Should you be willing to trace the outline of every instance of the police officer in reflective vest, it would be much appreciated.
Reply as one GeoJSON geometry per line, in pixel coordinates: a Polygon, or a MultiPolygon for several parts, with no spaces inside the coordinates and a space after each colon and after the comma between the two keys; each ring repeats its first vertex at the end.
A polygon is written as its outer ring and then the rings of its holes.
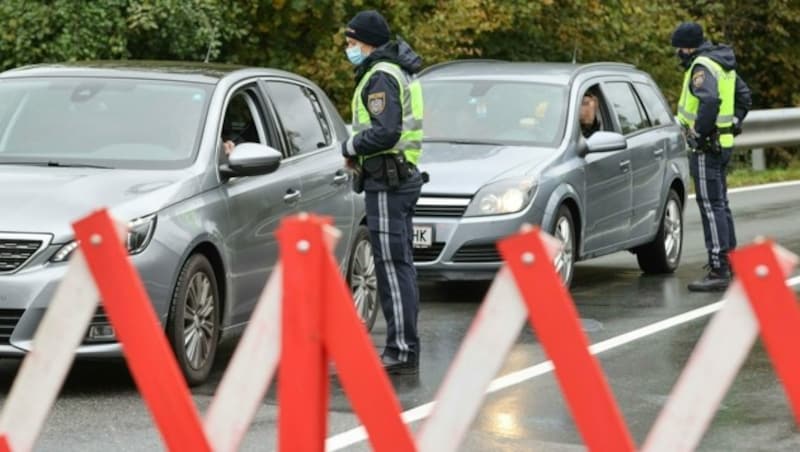
{"type": "Polygon", "coordinates": [[[721,291],[727,289],[731,276],[727,253],[736,247],[735,229],[727,195],[727,168],[734,145],[734,136],[740,134],[742,122],[751,106],[750,91],[746,84],[736,73],[736,60],[732,48],[724,45],[716,45],[704,40],[702,27],[696,23],[682,23],[673,31],[671,42],[685,71],[681,94],[678,104],[678,119],[684,127],[690,149],[690,171],[694,181],[697,201],[700,211],[708,257],[708,272],[703,279],[688,284],[689,291],[721,291]]]}
{"type": "Polygon", "coordinates": [[[353,135],[340,146],[342,153],[361,175],[356,191],[365,191],[367,217],[377,274],[379,296],[387,325],[387,339],[382,358],[384,368],[391,374],[417,374],[420,348],[417,326],[419,295],[413,259],[413,212],[424,181],[417,166],[421,153],[423,107],[421,86],[414,76],[421,68],[421,58],[402,40],[391,41],[389,25],[377,11],[361,11],[346,25],[347,57],[355,66],[356,87],[352,100],[352,121],[353,135]]]}

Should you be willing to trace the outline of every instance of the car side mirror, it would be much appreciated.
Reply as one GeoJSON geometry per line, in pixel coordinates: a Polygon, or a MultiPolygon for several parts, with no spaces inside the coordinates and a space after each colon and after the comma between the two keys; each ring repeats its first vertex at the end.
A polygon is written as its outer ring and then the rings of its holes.
{"type": "Polygon", "coordinates": [[[608,152],[612,151],[623,150],[627,148],[627,141],[625,137],[619,133],[602,131],[597,131],[590,136],[586,141],[586,144],[584,154],[593,153],[608,152]]]}
{"type": "Polygon", "coordinates": [[[220,166],[220,171],[223,177],[227,178],[245,176],[253,176],[269,174],[273,172],[279,168],[282,158],[282,154],[275,149],[265,145],[256,143],[243,143],[236,146],[228,157],[228,163],[220,166]]]}

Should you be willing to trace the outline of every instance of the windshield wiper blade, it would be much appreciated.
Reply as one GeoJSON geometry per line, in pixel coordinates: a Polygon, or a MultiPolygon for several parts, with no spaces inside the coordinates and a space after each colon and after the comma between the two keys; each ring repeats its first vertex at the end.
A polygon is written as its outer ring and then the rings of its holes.
{"type": "Polygon", "coordinates": [[[48,161],[46,165],[50,167],[59,167],[80,168],[84,168],[105,169],[113,169],[113,167],[101,165],[82,163],[63,163],[56,161],[48,161]]]}
{"type": "Polygon", "coordinates": [[[453,138],[425,138],[422,142],[439,143],[464,144],[465,145],[485,145],[500,146],[504,146],[507,144],[498,141],[484,140],[476,140],[453,138]]]}
{"type": "Polygon", "coordinates": [[[76,163],[63,163],[56,161],[0,161],[0,165],[10,165],[33,166],[46,166],[51,167],[74,168],[83,168],[106,169],[113,169],[113,167],[92,164],[76,163]]]}

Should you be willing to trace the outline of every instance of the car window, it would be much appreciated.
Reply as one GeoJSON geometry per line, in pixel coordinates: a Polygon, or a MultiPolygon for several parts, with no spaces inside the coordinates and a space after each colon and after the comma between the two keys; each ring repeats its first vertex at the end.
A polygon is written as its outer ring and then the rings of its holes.
{"type": "Polygon", "coordinates": [[[670,124],[674,123],[673,117],[670,112],[666,108],[662,99],[653,87],[647,84],[641,83],[636,83],[635,86],[644,105],[652,125],[657,126],[670,124]]]}
{"type": "Polygon", "coordinates": [[[221,136],[224,141],[231,140],[237,145],[245,142],[265,144],[262,134],[258,125],[258,111],[254,100],[251,93],[245,90],[237,92],[232,96],[226,109],[221,136]]]}
{"type": "Polygon", "coordinates": [[[533,145],[552,146],[560,142],[563,134],[566,112],[566,92],[563,86],[542,83],[479,79],[427,80],[422,78],[424,104],[424,133],[426,141],[483,141],[498,142],[511,145],[533,145]]]}
{"type": "Polygon", "coordinates": [[[87,164],[129,169],[171,169],[187,167],[192,161],[196,152],[210,97],[213,87],[209,85],[155,80],[111,78],[47,77],[0,81],[0,162],[16,161],[70,164],[87,164]]]}
{"type": "Polygon", "coordinates": [[[286,135],[290,148],[289,155],[294,155],[311,152],[329,146],[332,142],[332,136],[331,129],[320,103],[316,96],[309,88],[290,83],[270,81],[266,83],[267,89],[286,135]]]}
{"type": "Polygon", "coordinates": [[[576,125],[579,133],[583,133],[582,121],[590,119],[583,117],[585,106],[589,106],[594,102],[595,108],[594,113],[596,121],[593,126],[587,126],[588,132],[593,133],[596,131],[613,131],[613,128],[609,109],[599,84],[593,84],[581,90],[578,107],[578,121],[576,125]]]}
{"type": "Polygon", "coordinates": [[[624,82],[611,82],[605,84],[606,98],[612,105],[621,127],[621,132],[626,135],[649,126],[649,122],[644,116],[640,108],[638,100],[634,95],[629,84],[624,82]]]}

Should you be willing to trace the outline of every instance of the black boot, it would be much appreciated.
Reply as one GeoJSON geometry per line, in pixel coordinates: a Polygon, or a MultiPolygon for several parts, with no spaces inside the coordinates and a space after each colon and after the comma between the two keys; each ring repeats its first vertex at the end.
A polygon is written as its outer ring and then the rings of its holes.
{"type": "Polygon", "coordinates": [[[692,282],[688,286],[689,291],[698,292],[718,292],[726,290],[730,282],[731,278],[730,270],[722,269],[718,269],[707,267],[709,270],[707,274],[703,279],[692,282]]]}
{"type": "Polygon", "coordinates": [[[418,375],[418,359],[410,357],[408,361],[402,361],[386,356],[382,356],[382,364],[388,375],[418,375]]]}

